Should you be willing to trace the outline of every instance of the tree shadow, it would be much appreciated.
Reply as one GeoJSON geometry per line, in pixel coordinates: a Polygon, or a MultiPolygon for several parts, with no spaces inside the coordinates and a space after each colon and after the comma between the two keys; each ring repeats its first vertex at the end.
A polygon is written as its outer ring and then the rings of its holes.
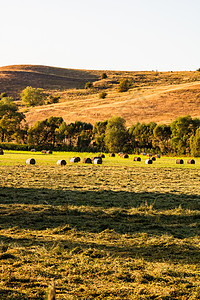
{"type": "Polygon", "coordinates": [[[10,228],[18,226],[18,228],[44,230],[47,228],[62,230],[63,226],[67,225],[66,230],[75,228],[76,230],[94,233],[99,233],[107,229],[112,230],[120,234],[127,234],[146,233],[152,235],[161,235],[165,234],[182,239],[195,236],[199,234],[200,223],[199,212],[200,208],[199,195],[192,195],[169,193],[164,194],[160,193],[150,193],[144,192],[140,193],[107,191],[91,191],[61,190],[22,188],[0,187],[0,207],[1,211],[0,218],[0,225],[2,229],[10,228]],[[184,209],[189,209],[194,212],[186,214],[184,209]]]}

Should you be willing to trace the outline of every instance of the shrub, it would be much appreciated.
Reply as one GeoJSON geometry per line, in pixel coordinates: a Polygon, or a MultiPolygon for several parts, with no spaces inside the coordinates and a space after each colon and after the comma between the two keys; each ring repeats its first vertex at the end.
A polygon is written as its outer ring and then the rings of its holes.
{"type": "Polygon", "coordinates": [[[108,77],[106,73],[102,73],[101,75],[101,79],[106,79],[108,77]]]}
{"type": "Polygon", "coordinates": [[[89,89],[93,87],[93,84],[91,82],[87,82],[85,85],[85,89],[89,89]]]}
{"type": "Polygon", "coordinates": [[[105,92],[101,92],[99,95],[100,100],[101,99],[105,99],[107,95],[107,93],[105,92]]]}
{"type": "Polygon", "coordinates": [[[129,80],[124,78],[125,79],[121,79],[118,86],[118,91],[121,92],[125,92],[129,90],[131,86],[131,85],[129,80]]]}
{"type": "Polygon", "coordinates": [[[46,104],[51,104],[58,103],[60,98],[59,96],[53,96],[51,94],[46,102],[46,104]]]}

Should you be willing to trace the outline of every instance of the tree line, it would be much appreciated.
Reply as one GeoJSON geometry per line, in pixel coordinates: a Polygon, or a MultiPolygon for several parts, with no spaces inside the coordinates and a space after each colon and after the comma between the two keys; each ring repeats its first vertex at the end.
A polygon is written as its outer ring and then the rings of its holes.
{"type": "Polygon", "coordinates": [[[44,148],[71,151],[85,151],[118,152],[136,153],[145,152],[155,152],[163,154],[184,155],[200,156],[200,119],[196,118],[192,118],[189,116],[179,117],[169,125],[165,124],[158,124],[151,122],[147,124],[143,123],[137,123],[128,128],[126,126],[126,122],[123,118],[116,116],[104,121],[98,121],[93,125],[89,123],[78,121],[67,124],[62,117],[51,117],[45,120],[36,122],[33,126],[29,127],[26,123],[25,115],[21,112],[11,98],[1,94],[0,97],[0,133],[1,147],[6,147],[4,143],[16,143],[20,145],[27,145],[28,149],[33,148],[39,149],[44,148]]]}

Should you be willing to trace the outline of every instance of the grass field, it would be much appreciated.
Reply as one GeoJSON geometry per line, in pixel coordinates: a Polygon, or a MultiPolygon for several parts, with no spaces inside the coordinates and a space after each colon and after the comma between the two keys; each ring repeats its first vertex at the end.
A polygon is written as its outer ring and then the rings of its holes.
{"type": "MultiPolygon", "coordinates": [[[[187,158],[184,158],[184,165],[175,165],[176,158],[162,157],[151,165],[145,165],[143,156],[141,162],[133,162],[133,154],[129,159],[105,157],[102,165],[70,164],[69,160],[75,153],[56,153],[49,155],[38,153],[6,151],[0,158],[0,258],[1,266],[0,299],[44,299],[50,282],[54,277],[56,288],[56,299],[178,299],[187,300],[200,299],[200,159],[196,159],[196,165],[186,165],[187,158]],[[25,160],[30,157],[36,158],[36,165],[29,166],[25,165],[25,160]],[[56,166],[57,159],[65,159],[68,164],[64,167],[56,166]]],[[[80,157],[95,156],[93,154],[80,153],[80,157]]]]}

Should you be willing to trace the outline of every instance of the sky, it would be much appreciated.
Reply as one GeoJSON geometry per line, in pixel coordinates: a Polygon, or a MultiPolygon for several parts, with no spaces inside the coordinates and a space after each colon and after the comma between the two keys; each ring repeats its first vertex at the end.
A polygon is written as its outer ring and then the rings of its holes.
{"type": "Polygon", "coordinates": [[[194,0],[5,0],[0,0],[0,66],[23,64],[42,65],[76,69],[134,71],[156,70],[161,71],[168,71],[197,70],[200,66],[200,0],[194,0]]]}

